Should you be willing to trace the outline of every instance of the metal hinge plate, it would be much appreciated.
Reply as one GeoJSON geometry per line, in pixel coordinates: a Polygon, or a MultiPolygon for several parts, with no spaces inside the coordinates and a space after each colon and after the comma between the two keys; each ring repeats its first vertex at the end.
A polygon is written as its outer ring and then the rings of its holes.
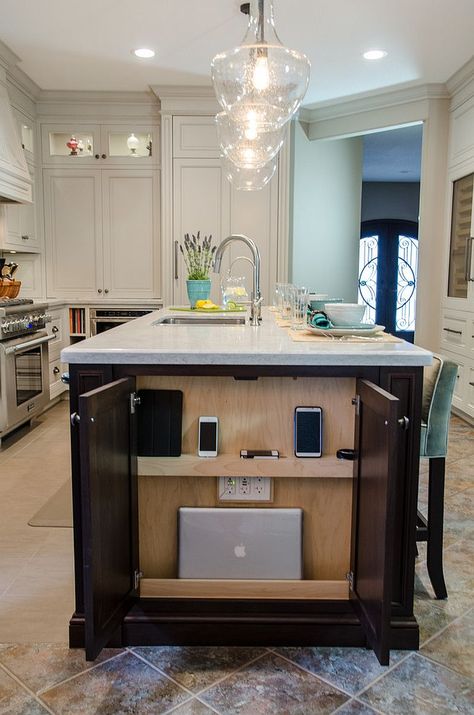
{"type": "Polygon", "coordinates": [[[360,395],[356,395],[356,396],[352,398],[352,403],[355,407],[356,412],[356,416],[360,414],[360,395]]]}
{"type": "Polygon", "coordinates": [[[143,577],[143,572],[136,570],[135,569],[133,578],[134,580],[134,590],[138,590],[139,586],[140,579],[143,577]]]}
{"type": "Polygon", "coordinates": [[[350,571],[346,573],[346,581],[347,579],[349,583],[349,587],[351,591],[353,590],[354,582],[354,575],[352,571],[350,571]]]}
{"type": "Polygon", "coordinates": [[[130,394],[130,412],[131,414],[135,414],[136,410],[136,406],[140,405],[141,403],[141,398],[137,396],[135,392],[131,393],[130,394]]]}

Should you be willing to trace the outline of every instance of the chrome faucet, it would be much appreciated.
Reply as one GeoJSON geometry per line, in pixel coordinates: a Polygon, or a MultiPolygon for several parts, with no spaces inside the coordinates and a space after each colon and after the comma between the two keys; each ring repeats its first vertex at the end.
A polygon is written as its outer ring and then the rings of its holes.
{"type": "Polygon", "coordinates": [[[252,252],[253,260],[253,282],[251,300],[250,326],[258,326],[261,321],[261,310],[262,298],[260,290],[260,255],[259,250],[256,244],[253,240],[242,234],[232,234],[223,240],[219,245],[215,254],[214,265],[214,272],[219,273],[220,271],[222,259],[225,250],[229,244],[235,241],[240,241],[246,244],[252,252]]]}

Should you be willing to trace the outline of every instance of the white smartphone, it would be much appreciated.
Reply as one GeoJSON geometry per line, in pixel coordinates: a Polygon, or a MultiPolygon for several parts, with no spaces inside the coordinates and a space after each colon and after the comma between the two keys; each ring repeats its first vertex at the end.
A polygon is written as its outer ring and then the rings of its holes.
{"type": "Polygon", "coordinates": [[[198,456],[203,457],[216,457],[218,453],[218,418],[215,416],[199,416],[198,443],[198,456]]]}
{"type": "Polygon", "coordinates": [[[306,407],[303,406],[295,408],[294,423],[294,435],[295,453],[296,457],[321,457],[322,451],[322,411],[321,407],[306,407]]]}

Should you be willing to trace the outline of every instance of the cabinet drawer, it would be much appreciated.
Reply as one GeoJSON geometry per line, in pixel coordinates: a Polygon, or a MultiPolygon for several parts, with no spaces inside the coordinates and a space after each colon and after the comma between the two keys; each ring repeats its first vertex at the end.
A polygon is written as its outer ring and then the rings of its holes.
{"type": "Polygon", "coordinates": [[[464,354],[467,348],[468,340],[467,341],[468,323],[468,318],[446,313],[442,317],[441,337],[440,341],[441,351],[444,352],[445,350],[458,352],[464,354]]]}
{"type": "Polygon", "coordinates": [[[61,349],[65,346],[65,322],[64,313],[53,312],[51,322],[47,324],[47,333],[54,336],[54,340],[51,341],[48,346],[49,350],[49,360],[51,361],[59,359],[61,349]]]}
{"type": "Polygon", "coordinates": [[[53,399],[59,395],[67,389],[67,387],[61,380],[61,376],[67,369],[66,365],[62,364],[60,360],[54,360],[49,363],[49,377],[50,399],[53,399]]]}

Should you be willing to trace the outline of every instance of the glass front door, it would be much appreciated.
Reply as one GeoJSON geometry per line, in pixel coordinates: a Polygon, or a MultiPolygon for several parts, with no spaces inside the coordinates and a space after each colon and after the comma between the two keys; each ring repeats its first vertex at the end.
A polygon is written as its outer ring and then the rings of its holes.
{"type": "Polygon", "coordinates": [[[367,305],[365,317],[366,321],[384,325],[389,332],[410,342],[414,341],[418,252],[418,226],[416,222],[387,220],[385,221],[367,221],[362,223],[359,258],[359,303],[367,305]]]}

